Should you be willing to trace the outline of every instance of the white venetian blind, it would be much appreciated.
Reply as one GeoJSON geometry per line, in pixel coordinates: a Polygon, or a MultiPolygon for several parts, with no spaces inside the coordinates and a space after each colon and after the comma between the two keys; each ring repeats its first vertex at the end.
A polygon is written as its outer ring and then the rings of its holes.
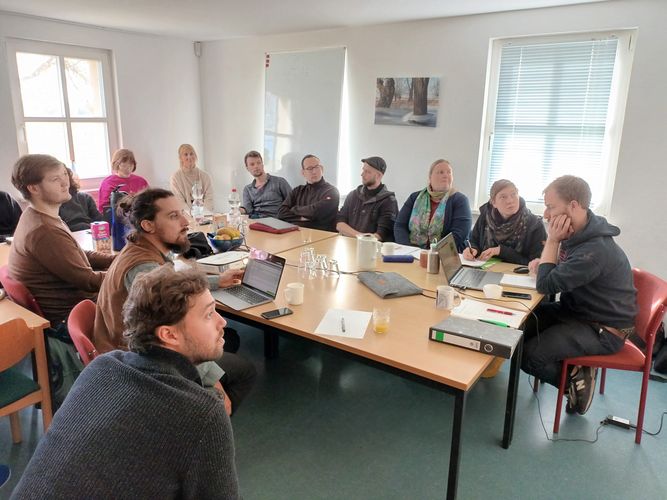
{"type": "Polygon", "coordinates": [[[539,43],[523,45],[508,43],[501,48],[495,115],[489,140],[490,148],[486,173],[486,194],[494,181],[503,178],[514,180],[526,202],[541,203],[543,199],[542,191],[549,182],[560,175],[570,174],[582,177],[590,184],[593,195],[592,208],[596,206],[605,191],[609,169],[607,137],[608,119],[618,40],[614,38],[555,43],[539,43]]]}

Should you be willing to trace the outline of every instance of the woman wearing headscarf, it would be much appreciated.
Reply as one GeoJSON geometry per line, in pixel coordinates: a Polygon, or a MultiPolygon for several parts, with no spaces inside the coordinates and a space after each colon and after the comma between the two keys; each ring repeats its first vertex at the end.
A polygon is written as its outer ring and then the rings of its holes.
{"type": "Polygon", "coordinates": [[[451,232],[454,237],[458,251],[463,251],[472,223],[472,217],[468,198],[453,187],[453,173],[451,164],[447,160],[438,159],[430,167],[427,187],[411,194],[399,212],[394,228],[395,241],[400,244],[416,246],[427,249],[431,243],[440,239],[451,232]]]}

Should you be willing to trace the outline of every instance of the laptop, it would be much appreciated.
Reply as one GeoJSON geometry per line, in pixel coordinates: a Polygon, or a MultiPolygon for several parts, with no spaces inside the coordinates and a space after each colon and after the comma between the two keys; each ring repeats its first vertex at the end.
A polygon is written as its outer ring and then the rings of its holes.
{"type": "Polygon", "coordinates": [[[499,284],[503,277],[503,273],[486,271],[464,267],[461,263],[453,234],[451,232],[437,243],[436,248],[438,252],[441,264],[446,276],[449,285],[457,288],[477,290],[482,290],[484,285],[489,284],[499,284]]]}
{"type": "Polygon", "coordinates": [[[216,300],[229,307],[236,310],[242,310],[275,300],[281,278],[285,265],[285,259],[265,252],[254,252],[248,261],[241,284],[232,287],[219,289],[211,292],[216,300]]]}

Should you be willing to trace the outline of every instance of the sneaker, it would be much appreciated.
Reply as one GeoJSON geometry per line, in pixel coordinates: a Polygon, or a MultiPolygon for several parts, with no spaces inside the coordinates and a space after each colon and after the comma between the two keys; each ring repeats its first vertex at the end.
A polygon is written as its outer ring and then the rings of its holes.
{"type": "Polygon", "coordinates": [[[571,383],[574,387],[577,402],[576,405],[576,410],[580,415],[584,415],[590,407],[594,395],[596,382],[597,368],[587,367],[576,367],[577,369],[572,371],[571,383]]]}
{"type": "Polygon", "coordinates": [[[576,391],[572,382],[568,386],[566,394],[567,402],[565,410],[567,414],[572,414],[576,413],[577,409],[577,404],[576,391]]]}

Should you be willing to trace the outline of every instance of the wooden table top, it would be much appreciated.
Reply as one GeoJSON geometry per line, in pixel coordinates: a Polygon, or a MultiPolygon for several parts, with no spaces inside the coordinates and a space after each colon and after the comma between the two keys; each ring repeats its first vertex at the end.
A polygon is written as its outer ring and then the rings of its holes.
{"type": "Polygon", "coordinates": [[[21,318],[25,320],[28,327],[32,329],[37,328],[47,328],[50,324],[47,320],[11,301],[9,298],[6,297],[0,301],[0,324],[15,318],[21,318]]]}

